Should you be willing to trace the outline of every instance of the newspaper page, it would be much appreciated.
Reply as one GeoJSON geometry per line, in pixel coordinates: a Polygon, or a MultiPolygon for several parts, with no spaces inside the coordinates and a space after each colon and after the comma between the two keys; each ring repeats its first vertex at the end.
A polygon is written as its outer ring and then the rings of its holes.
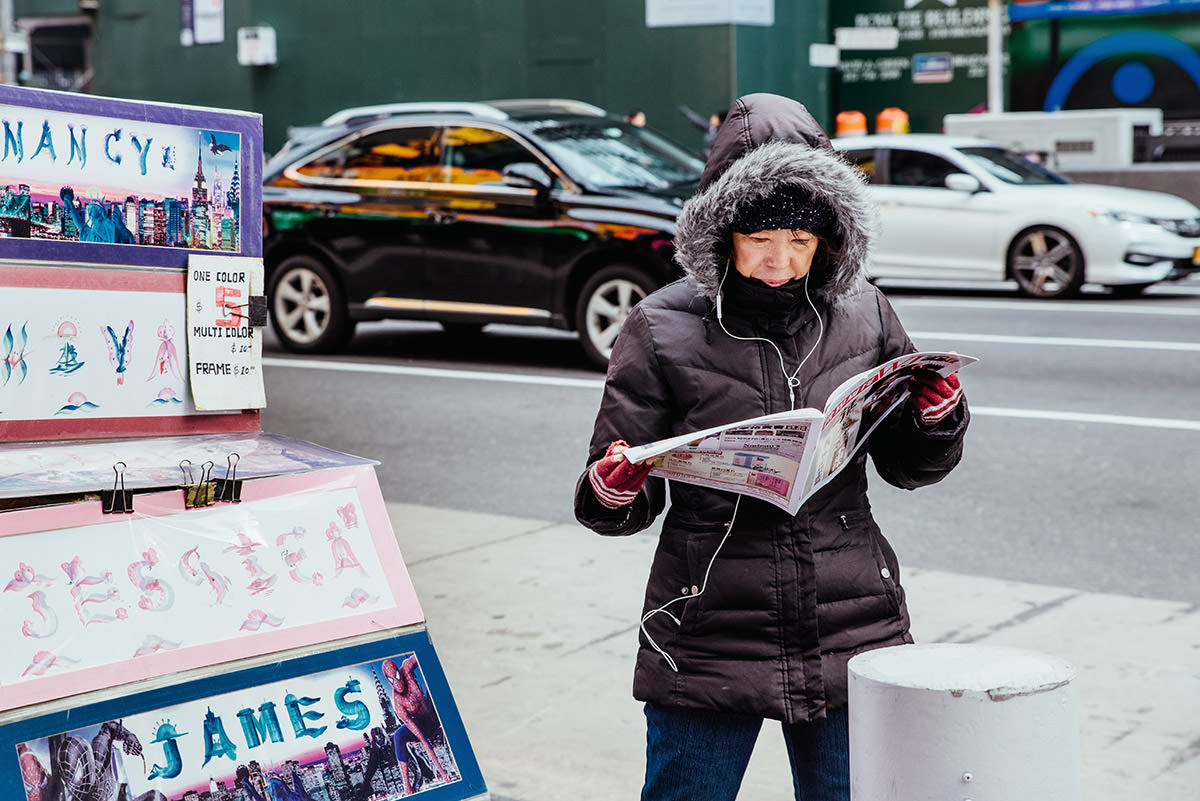
{"type": "Polygon", "coordinates": [[[917,370],[936,372],[944,377],[978,360],[974,357],[953,353],[921,352],[906,355],[890,361],[871,371],[851,378],[836,389],[828,399],[821,431],[818,436],[815,456],[800,501],[788,509],[794,513],[803,501],[831,479],[855,454],[883,419],[908,398],[908,380],[917,370]]]}
{"type": "Polygon", "coordinates": [[[755,497],[786,508],[797,487],[804,484],[815,449],[810,445],[820,433],[823,415],[816,409],[802,409],[772,414],[628,449],[624,456],[634,462],[655,457],[654,475],[755,497]]]}
{"type": "Polygon", "coordinates": [[[908,378],[917,370],[931,370],[945,376],[978,359],[954,353],[926,352],[905,355],[848,379],[831,394],[824,413],[815,409],[801,409],[766,415],[630,448],[624,454],[633,462],[655,459],[652,475],[741,494],[767,501],[794,514],[808,497],[831,479],[852,457],[882,420],[908,397],[908,378]]]}

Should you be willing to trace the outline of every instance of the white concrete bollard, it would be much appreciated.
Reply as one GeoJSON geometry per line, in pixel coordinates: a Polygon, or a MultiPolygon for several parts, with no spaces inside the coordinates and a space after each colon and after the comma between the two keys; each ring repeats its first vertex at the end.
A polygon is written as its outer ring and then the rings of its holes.
{"type": "Polygon", "coordinates": [[[858,655],[849,661],[849,714],[851,797],[856,801],[1081,801],[1076,668],[1060,658],[1029,650],[979,645],[930,644],[889,647],[858,655]]]}

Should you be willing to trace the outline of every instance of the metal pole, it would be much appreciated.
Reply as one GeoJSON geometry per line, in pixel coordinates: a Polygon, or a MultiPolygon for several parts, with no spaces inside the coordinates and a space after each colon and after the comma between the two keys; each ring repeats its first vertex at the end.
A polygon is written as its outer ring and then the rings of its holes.
{"type": "Polygon", "coordinates": [[[17,84],[16,53],[12,51],[12,44],[11,39],[14,32],[12,0],[0,0],[0,83],[7,84],[17,84]]]}
{"type": "Polygon", "coordinates": [[[849,661],[849,736],[852,798],[856,801],[902,801],[1012,799],[1053,799],[1057,801],[1081,801],[1077,672],[1073,665],[1057,657],[1028,650],[995,646],[939,643],[890,647],[861,654],[849,661]]]}
{"type": "Polygon", "coordinates": [[[999,113],[1004,111],[1004,96],[1003,85],[1004,61],[1002,28],[1003,0],[988,0],[988,27],[987,48],[988,70],[987,93],[987,109],[989,113],[999,113]]]}

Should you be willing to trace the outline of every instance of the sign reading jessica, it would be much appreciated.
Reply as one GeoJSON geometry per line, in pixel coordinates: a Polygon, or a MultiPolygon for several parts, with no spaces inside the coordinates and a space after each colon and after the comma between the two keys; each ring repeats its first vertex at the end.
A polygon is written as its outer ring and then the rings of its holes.
{"type": "MultiPolygon", "coordinates": [[[[54,520],[51,511],[37,514],[30,525],[52,524],[52,528],[0,536],[0,575],[10,576],[0,595],[0,708],[126,681],[135,676],[158,675],[289,646],[316,642],[391,625],[408,625],[424,619],[368,468],[257,480],[243,486],[243,502],[157,515],[153,506],[181,497],[182,491],[137,496],[138,515],[80,525],[54,520]]],[[[205,469],[195,464],[196,478],[205,469]]]]}
{"type": "Polygon", "coordinates": [[[132,799],[233,801],[369,799],[391,801],[420,794],[444,800],[482,797],[486,789],[439,662],[424,632],[415,633],[278,663],[269,667],[221,674],[107,702],[97,703],[0,727],[0,795],[10,801],[46,801],[50,799],[132,799]]]}
{"type": "Polygon", "coordinates": [[[189,261],[187,286],[188,348],[192,397],[198,410],[217,410],[259,408],[265,407],[265,392],[262,371],[262,331],[251,326],[249,312],[250,297],[263,293],[263,266],[261,260],[193,254],[189,261]]]}
{"type": "Polygon", "coordinates": [[[261,170],[261,120],[255,115],[185,107],[140,103],[4,87],[0,92],[0,235],[9,239],[4,250],[13,250],[13,240],[44,244],[26,249],[18,255],[69,261],[92,261],[183,266],[171,251],[198,250],[257,256],[261,251],[261,233],[257,224],[261,170]],[[127,246],[138,255],[116,257],[111,249],[127,246]],[[160,249],[156,256],[144,251],[160,249]]]}

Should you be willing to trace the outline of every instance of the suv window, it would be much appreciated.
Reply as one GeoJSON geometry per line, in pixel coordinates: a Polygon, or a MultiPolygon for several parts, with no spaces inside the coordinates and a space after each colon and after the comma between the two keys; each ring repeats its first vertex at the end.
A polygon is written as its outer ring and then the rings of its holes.
{"type": "Polygon", "coordinates": [[[573,120],[570,124],[547,123],[536,129],[539,142],[550,156],[570,175],[596,188],[634,187],[643,188],[665,188],[699,179],[704,166],[703,160],[653,132],[624,123],[601,118],[573,120]]]}
{"type": "Polygon", "coordinates": [[[503,179],[503,169],[512,163],[534,161],[535,157],[522,145],[504,133],[488,128],[459,126],[445,128],[442,144],[442,162],[448,169],[448,182],[474,184],[489,182],[500,183],[503,179]]]}
{"type": "Polygon", "coordinates": [[[875,183],[876,179],[876,166],[875,149],[848,150],[842,152],[842,156],[854,167],[865,175],[869,183],[875,183]]]}
{"type": "Polygon", "coordinates": [[[429,182],[435,179],[439,171],[437,128],[428,126],[394,128],[375,132],[354,139],[298,167],[298,173],[311,177],[365,180],[429,182]]]}
{"type": "Polygon", "coordinates": [[[888,178],[890,184],[898,186],[945,188],[944,180],[947,175],[963,171],[945,159],[933,154],[917,151],[895,149],[890,151],[888,178]]]}

